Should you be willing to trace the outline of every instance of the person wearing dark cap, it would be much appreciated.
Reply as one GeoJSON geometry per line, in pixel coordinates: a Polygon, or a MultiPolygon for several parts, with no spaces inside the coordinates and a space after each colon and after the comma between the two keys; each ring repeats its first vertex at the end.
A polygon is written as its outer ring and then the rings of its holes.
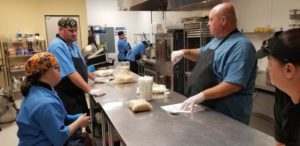
{"type": "Polygon", "coordinates": [[[276,146],[299,146],[300,144],[300,56],[300,28],[295,29],[291,29],[286,31],[263,42],[262,48],[256,54],[259,59],[268,56],[268,72],[270,79],[272,85],[281,90],[289,96],[290,100],[285,100],[286,95],[277,96],[282,98],[276,98],[275,103],[274,118],[275,116],[275,132],[276,146]]]}
{"type": "Polygon", "coordinates": [[[88,72],[84,59],[76,42],[77,38],[77,24],[76,20],[68,17],[64,17],[58,21],[59,31],[59,36],[57,37],[50,43],[48,51],[52,53],[58,60],[59,64],[61,68],[61,73],[62,79],[59,84],[55,86],[55,89],[62,100],[64,104],[68,114],[89,113],[87,104],[85,96],[85,92],[91,95],[96,96],[102,95],[103,91],[100,89],[93,89],[87,82],[89,77],[95,80],[92,74],[88,72]]]}
{"type": "Polygon", "coordinates": [[[130,62],[130,71],[134,72],[134,73],[138,74],[138,65],[136,61],[140,59],[142,55],[145,55],[145,51],[147,47],[148,49],[149,43],[147,41],[143,41],[141,42],[136,45],[128,52],[126,56],[126,60],[130,62]]]}
{"type": "Polygon", "coordinates": [[[21,92],[24,97],[20,107],[16,122],[18,126],[17,136],[19,137],[19,146],[47,145],[51,145],[60,146],[64,145],[70,137],[72,135],[76,132],[78,128],[88,125],[90,121],[90,117],[86,116],[86,114],[68,115],[61,100],[57,95],[53,88],[59,83],[60,79],[60,68],[56,59],[52,54],[47,52],[43,52],[34,55],[28,59],[25,65],[26,75],[26,79],[22,82],[21,87],[21,92]],[[68,121],[70,124],[66,125],[64,121],[68,121]]]}
{"type": "MultiPolygon", "coordinates": [[[[292,103],[291,97],[281,90],[276,87],[275,86],[274,98],[275,96],[274,111],[274,115],[275,119],[277,119],[275,123],[274,121],[274,134],[276,141],[276,145],[279,146],[283,145],[282,143],[283,139],[282,141],[281,130],[282,120],[280,119],[280,115],[281,111],[283,111],[285,107],[285,105],[289,104],[293,104],[292,103]]],[[[268,73],[267,76],[267,84],[272,86],[272,84],[270,82],[270,78],[268,73]]],[[[282,31],[279,31],[275,32],[274,36],[277,36],[284,32],[282,31]]]]}
{"type": "Polygon", "coordinates": [[[130,49],[130,47],[128,43],[125,38],[126,38],[124,33],[123,31],[119,31],[118,34],[119,39],[118,42],[118,60],[119,62],[126,61],[126,56],[128,52],[130,49]]]}

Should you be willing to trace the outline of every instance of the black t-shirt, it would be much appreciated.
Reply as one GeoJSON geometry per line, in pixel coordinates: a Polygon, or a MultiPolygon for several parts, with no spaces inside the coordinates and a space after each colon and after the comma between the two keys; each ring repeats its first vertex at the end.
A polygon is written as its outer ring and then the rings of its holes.
{"type": "Polygon", "coordinates": [[[300,146],[300,104],[295,105],[292,101],[290,97],[279,89],[276,89],[275,94],[274,116],[275,118],[275,139],[279,142],[286,144],[286,146],[300,146]]]}

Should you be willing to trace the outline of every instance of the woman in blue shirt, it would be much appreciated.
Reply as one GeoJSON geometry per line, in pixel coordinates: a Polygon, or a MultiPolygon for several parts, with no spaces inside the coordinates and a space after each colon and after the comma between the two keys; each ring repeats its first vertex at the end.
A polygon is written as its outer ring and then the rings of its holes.
{"type": "Polygon", "coordinates": [[[138,65],[136,61],[140,59],[141,57],[141,55],[145,55],[145,51],[148,46],[149,46],[147,42],[145,41],[143,41],[139,43],[135,46],[127,53],[126,58],[127,61],[130,61],[130,70],[135,73],[138,74],[138,65]]]}
{"type": "Polygon", "coordinates": [[[21,87],[21,91],[24,97],[20,109],[17,119],[17,124],[19,128],[17,134],[19,138],[19,146],[23,146],[44,145],[42,146],[51,145],[60,146],[64,145],[70,136],[75,133],[78,128],[83,127],[88,125],[90,121],[90,117],[86,116],[86,114],[68,115],[61,100],[57,95],[53,88],[57,84],[58,84],[61,78],[60,75],[60,68],[56,59],[51,53],[44,52],[33,55],[27,62],[25,66],[26,70],[26,79],[22,83],[21,87]],[[65,122],[70,122],[70,125],[65,125],[65,122]]]}

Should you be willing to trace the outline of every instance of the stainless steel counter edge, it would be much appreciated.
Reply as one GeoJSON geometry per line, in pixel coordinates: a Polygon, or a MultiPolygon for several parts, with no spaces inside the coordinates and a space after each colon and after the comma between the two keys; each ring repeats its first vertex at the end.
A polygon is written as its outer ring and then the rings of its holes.
{"type": "Polygon", "coordinates": [[[110,85],[104,84],[95,84],[94,87],[103,89],[106,93],[106,95],[102,97],[94,97],[95,101],[99,103],[102,107],[109,120],[116,129],[122,138],[123,141],[129,146],[152,146],[156,145],[165,146],[180,146],[187,145],[191,146],[195,145],[226,145],[230,146],[239,145],[247,146],[260,145],[266,146],[271,145],[273,146],[274,140],[273,138],[259,131],[230,118],[222,114],[209,110],[194,113],[174,115],[170,114],[163,110],[160,106],[165,105],[178,103],[183,101],[186,98],[178,93],[172,92],[170,98],[163,98],[162,95],[154,95],[151,103],[153,108],[150,112],[133,113],[127,106],[126,101],[137,97],[136,91],[137,83],[131,83],[129,84],[110,85]]]}

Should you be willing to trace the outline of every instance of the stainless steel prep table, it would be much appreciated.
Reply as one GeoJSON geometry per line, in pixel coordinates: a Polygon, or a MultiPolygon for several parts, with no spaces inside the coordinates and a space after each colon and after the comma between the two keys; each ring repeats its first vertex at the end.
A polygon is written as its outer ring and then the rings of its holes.
{"type": "MultiPolygon", "coordinates": [[[[103,111],[102,117],[102,136],[105,136],[105,128],[108,127],[109,132],[114,127],[125,144],[129,146],[194,146],[198,145],[205,146],[261,146],[274,146],[274,139],[270,136],[232,119],[224,115],[211,110],[207,110],[189,114],[185,114],[181,113],[177,115],[170,114],[163,110],[160,106],[165,105],[178,103],[183,101],[185,97],[177,93],[173,92],[170,98],[164,98],[160,95],[153,96],[154,99],[151,102],[153,110],[149,112],[133,113],[127,106],[125,102],[129,99],[137,98],[136,89],[138,83],[132,83],[128,84],[117,84],[113,85],[101,84],[95,84],[94,86],[102,89],[106,92],[106,96],[90,98],[99,103],[103,111]],[[103,125],[108,122],[108,126],[103,125]]],[[[105,146],[105,139],[101,144],[105,146]]]]}

